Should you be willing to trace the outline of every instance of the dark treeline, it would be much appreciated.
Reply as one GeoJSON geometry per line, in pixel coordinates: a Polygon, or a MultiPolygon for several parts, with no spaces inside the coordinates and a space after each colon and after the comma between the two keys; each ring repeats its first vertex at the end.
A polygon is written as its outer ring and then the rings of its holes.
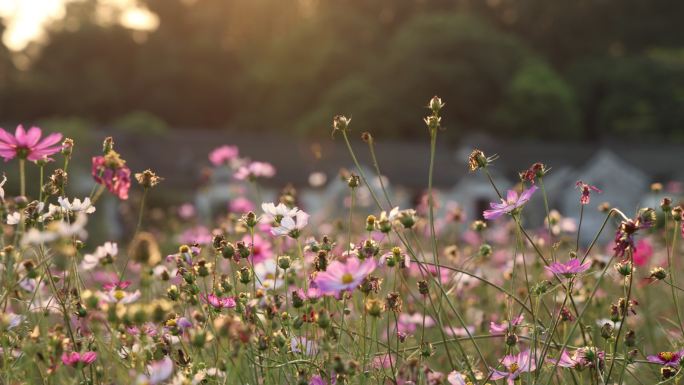
{"type": "Polygon", "coordinates": [[[436,93],[449,104],[444,117],[445,135],[454,141],[465,133],[479,131],[502,137],[535,137],[543,139],[594,140],[604,138],[684,141],[684,2],[676,0],[318,0],[262,0],[240,1],[216,0],[143,0],[139,2],[159,17],[159,27],[151,32],[132,31],[114,23],[97,23],[97,0],[69,3],[65,17],[49,26],[46,40],[29,47],[24,53],[12,53],[0,45],[0,122],[61,122],[68,125],[120,125],[155,130],[167,127],[206,127],[295,132],[301,135],[330,135],[331,116],[340,113],[352,116],[354,129],[403,137],[425,135],[419,118],[427,112],[421,106],[436,93]],[[11,55],[31,58],[20,70],[11,55]]]}

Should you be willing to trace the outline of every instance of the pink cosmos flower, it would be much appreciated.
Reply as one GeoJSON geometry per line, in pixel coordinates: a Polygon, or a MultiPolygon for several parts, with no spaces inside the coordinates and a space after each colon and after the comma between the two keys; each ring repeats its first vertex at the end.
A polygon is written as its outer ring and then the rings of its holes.
{"type": "Polygon", "coordinates": [[[73,367],[80,366],[86,366],[94,362],[97,358],[97,353],[92,351],[88,351],[83,353],[75,352],[68,353],[64,352],[61,357],[63,364],[69,366],[73,367]]]}
{"type": "Polygon", "coordinates": [[[362,262],[357,257],[349,257],[344,264],[338,261],[333,261],[328,267],[326,271],[318,273],[314,280],[317,287],[325,294],[338,294],[343,291],[354,290],[376,267],[376,260],[369,258],[362,262]]]}
{"type": "Polygon", "coordinates": [[[231,201],[229,205],[229,211],[233,213],[246,213],[255,209],[254,204],[248,199],[244,197],[238,197],[231,201]]]}
{"type": "Polygon", "coordinates": [[[203,300],[217,310],[225,309],[234,308],[236,307],[236,303],[233,297],[219,297],[214,294],[209,294],[202,297],[203,300]]]}
{"type": "Polygon", "coordinates": [[[249,258],[253,264],[258,264],[270,259],[273,257],[272,247],[271,243],[266,240],[261,236],[257,233],[254,233],[253,244],[251,244],[252,240],[252,236],[248,235],[243,236],[242,241],[251,249],[252,253],[249,258]]]}
{"type": "Polygon", "coordinates": [[[579,259],[575,258],[571,258],[568,262],[563,263],[559,262],[554,262],[544,268],[556,275],[564,276],[564,277],[568,278],[572,276],[587,271],[591,266],[591,261],[589,260],[583,263],[581,263],[579,259]]]}
{"type": "Polygon", "coordinates": [[[651,362],[674,367],[678,367],[681,361],[684,356],[684,350],[681,350],[677,352],[661,352],[656,355],[651,355],[647,356],[647,361],[651,362]]]}
{"type": "Polygon", "coordinates": [[[32,127],[26,132],[22,125],[17,125],[14,136],[0,127],[0,155],[6,162],[16,157],[33,161],[41,160],[61,151],[62,146],[58,144],[62,138],[62,134],[58,133],[53,133],[47,136],[41,141],[42,132],[40,128],[36,127],[32,127]]]}
{"type": "Polygon", "coordinates": [[[636,244],[636,248],[633,253],[633,258],[635,266],[642,266],[646,265],[651,258],[653,254],[654,250],[651,243],[648,239],[644,238],[639,240],[636,244]]]}
{"type": "Polygon", "coordinates": [[[581,189],[581,196],[580,201],[582,205],[585,205],[590,203],[590,197],[591,191],[594,191],[600,194],[603,191],[592,185],[587,184],[581,181],[577,181],[576,183],[576,187],[581,189]]]}
{"type": "Polygon", "coordinates": [[[603,366],[605,357],[605,353],[599,350],[595,347],[583,347],[577,349],[572,356],[563,350],[558,360],[552,359],[546,359],[550,362],[564,368],[576,368],[581,369],[589,367],[603,366]]]}
{"type": "Polygon", "coordinates": [[[534,371],[536,368],[536,361],[530,354],[529,350],[525,350],[516,355],[508,355],[504,357],[501,363],[505,370],[504,372],[493,368],[490,378],[494,381],[505,378],[508,385],[514,385],[516,380],[522,373],[534,371]]]}
{"type": "Polygon", "coordinates": [[[213,150],[209,155],[209,159],[211,163],[215,166],[219,166],[229,164],[232,160],[237,158],[239,154],[239,150],[237,146],[223,145],[213,150]]]}
{"type": "Polygon", "coordinates": [[[257,178],[270,178],[274,176],[276,171],[274,166],[272,164],[265,162],[260,162],[252,162],[245,166],[241,166],[234,175],[234,178],[238,180],[253,180],[257,178]]]}
{"type": "Polygon", "coordinates": [[[524,315],[519,316],[515,317],[510,321],[505,321],[501,323],[490,322],[490,326],[489,330],[490,334],[494,334],[495,335],[499,334],[503,334],[515,327],[521,325],[524,320],[524,315]]]}
{"type": "Polygon", "coordinates": [[[115,152],[111,151],[109,155],[92,157],[92,168],[91,173],[96,183],[103,185],[112,193],[122,200],[128,200],[128,193],[131,183],[131,170],[126,166],[125,161],[121,160],[115,152]]]}
{"type": "Polygon", "coordinates": [[[517,209],[521,208],[531,197],[538,188],[537,186],[532,186],[527,190],[523,191],[519,196],[516,190],[508,190],[506,200],[504,200],[500,203],[490,203],[490,209],[483,212],[484,218],[490,220],[498,218],[502,215],[510,213],[517,209]]]}

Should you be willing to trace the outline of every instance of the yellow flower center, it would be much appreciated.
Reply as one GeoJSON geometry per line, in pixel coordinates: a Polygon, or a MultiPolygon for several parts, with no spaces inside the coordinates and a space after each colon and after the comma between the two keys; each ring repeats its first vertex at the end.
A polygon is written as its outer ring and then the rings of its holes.
{"type": "Polygon", "coordinates": [[[125,293],[121,290],[116,290],[114,293],[114,298],[118,301],[122,300],[125,296],[125,293]]]}
{"type": "Polygon", "coordinates": [[[671,361],[674,357],[674,353],[672,352],[663,352],[659,353],[660,358],[665,361],[671,361]]]}
{"type": "Polygon", "coordinates": [[[342,283],[347,284],[351,283],[354,280],[352,275],[349,273],[344,273],[342,277],[342,283]]]}
{"type": "Polygon", "coordinates": [[[515,373],[519,368],[519,367],[518,363],[515,362],[511,364],[508,369],[510,373],[515,373]]]}

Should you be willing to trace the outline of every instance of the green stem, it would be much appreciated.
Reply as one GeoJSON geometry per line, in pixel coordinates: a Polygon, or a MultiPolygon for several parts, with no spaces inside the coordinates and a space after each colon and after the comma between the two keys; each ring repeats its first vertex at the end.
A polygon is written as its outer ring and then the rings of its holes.
{"type": "Polygon", "coordinates": [[[26,190],[25,163],[25,159],[19,159],[19,163],[20,181],[20,193],[21,197],[26,195],[26,190]]]}

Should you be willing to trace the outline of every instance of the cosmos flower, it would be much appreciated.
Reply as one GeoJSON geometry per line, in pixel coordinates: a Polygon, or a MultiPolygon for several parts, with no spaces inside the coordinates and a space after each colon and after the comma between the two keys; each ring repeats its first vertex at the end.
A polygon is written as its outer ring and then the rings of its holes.
{"type": "Polygon", "coordinates": [[[53,133],[41,140],[42,132],[40,128],[36,127],[32,127],[26,132],[21,124],[16,128],[14,136],[0,127],[0,155],[6,162],[16,157],[33,161],[43,160],[56,153],[60,152],[62,147],[59,143],[62,138],[62,134],[58,133],[53,133]]]}
{"type": "Polygon", "coordinates": [[[94,362],[97,358],[97,353],[93,351],[83,352],[85,353],[73,352],[70,353],[64,352],[61,357],[61,359],[64,365],[73,367],[82,366],[86,366],[94,362]]]}
{"type": "Polygon", "coordinates": [[[234,175],[234,178],[238,180],[254,180],[258,178],[272,178],[275,174],[275,168],[272,164],[265,162],[252,162],[245,166],[241,166],[234,175]]]}
{"type": "Polygon", "coordinates": [[[501,364],[505,369],[505,371],[494,369],[492,369],[492,373],[490,379],[495,381],[501,379],[506,379],[508,385],[514,385],[516,380],[522,373],[534,371],[536,368],[536,363],[528,350],[525,350],[516,355],[508,355],[503,358],[501,364]]]}
{"type": "Polygon", "coordinates": [[[576,188],[579,188],[581,192],[581,196],[580,201],[582,205],[586,205],[590,203],[590,195],[592,191],[596,192],[600,194],[603,191],[592,185],[587,184],[581,181],[577,181],[576,184],[576,188]]]}
{"type": "Polygon", "coordinates": [[[637,266],[643,266],[647,264],[653,255],[654,250],[650,240],[646,238],[643,238],[637,241],[633,255],[634,264],[637,266]]]}
{"type": "Polygon", "coordinates": [[[300,353],[309,356],[315,356],[318,351],[318,347],[315,341],[310,340],[304,337],[292,337],[290,342],[290,346],[293,353],[300,353]]]}
{"type": "Polygon", "coordinates": [[[603,367],[605,353],[599,350],[595,347],[583,347],[576,350],[572,356],[568,354],[565,350],[562,351],[558,360],[550,359],[549,357],[548,361],[561,367],[568,368],[576,368],[581,369],[589,367],[596,367],[597,363],[599,367],[603,367]]]}
{"type": "Polygon", "coordinates": [[[501,323],[490,322],[490,326],[489,330],[490,334],[503,334],[507,332],[513,328],[521,325],[524,320],[524,315],[519,316],[515,317],[510,321],[505,321],[501,323]]]}
{"type": "Polygon", "coordinates": [[[301,231],[308,223],[309,214],[301,210],[297,209],[293,216],[286,216],[282,218],[278,227],[271,228],[271,233],[276,236],[288,236],[295,239],[299,237],[301,231]]]}
{"type": "Polygon", "coordinates": [[[161,383],[168,379],[173,373],[173,361],[166,355],[162,360],[156,361],[151,362],[147,367],[148,375],[142,374],[137,377],[136,382],[137,385],[156,385],[161,383]]]}
{"type": "Polygon", "coordinates": [[[376,260],[369,258],[362,262],[357,257],[349,257],[345,263],[334,261],[328,266],[326,271],[317,273],[314,281],[323,294],[338,294],[343,291],[354,290],[376,267],[376,260]]]}
{"type": "Polygon", "coordinates": [[[283,218],[296,216],[297,212],[299,211],[297,207],[291,208],[282,203],[275,204],[271,202],[267,203],[262,203],[261,207],[263,211],[263,215],[262,219],[267,222],[271,224],[280,224],[283,218]]]}
{"type": "Polygon", "coordinates": [[[249,257],[251,261],[255,265],[270,259],[273,257],[272,247],[271,242],[265,239],[257,233],[255,233],[253,239],[253,244],[252,241],[252,237],[248,234],[243,236],[242,241],[246,246],[250,249],[251,253],[249,257]]]}
{"type": "Polygon", "coordinates": [[[506,200],[504,200],[500,203],[490,203],[490,209],[483,212],[484,218],[490,220],[495,219],[505,214],[511,213],[515,210],[524,206],[538,188],[537,186],[532,186],[527,190],[523,191],[519,196],[516,190],[508,190],[506,200]]]}
{"type": "Polygon", "coordinates": [[[564,277],[568,278],[572,276],[587,271],[591,266],[591,261],[589,260],[583,263],[577,258],[573,258],[564,263],[560,262],[554,262],[544,268],[556,275],[564,276],[564,277]]]}
{"type": "Polygon", "coordinates": [[[661,352],[656,355],[651,355],[647,356],[647,361],[651,362],[674,367],[678,367],[684,355],[684,350],[676,352],[671,352],[667,351],[665,352],[661,352]]]}
{"type": "Polygon", "coordinates": [[[7,180],[6,176],[4,174],[1,182],[0,180],[0,201],[4,201],[5,193],[4,189],[3,187],[7,180]]]}
{"type": "Polygon", "coordinates": [[[277,289],[284,284],[284,276],[279,279],[278,269],[277,265],[274,259],[269,259],[255,265],[254,266],[254,272],[257,278],[257,285],[265,289],[277,289]]]}
{"type": "Polygon", "coordinates": [[[83,260],[81,263],[81,268],[85,270],[91,270],[101,263],[99,262],[106,258],[114,258],[118,253],[118,247],[116,243],[110,242],[105,242],[105,244],[101,246],[98,246],[95,252],[91,254],[85,254],[83,260]]]}
{"type": "Polygon", "coordinates": [[[91,173],[96,183],[103,185],[112,193],[122,200],[127,200],[131,181],[131,170],[126,166],[126,162],[120,158],[119,154],[112,150],[104,156],[97,156],[92,158],[92,166],[91,173]]]}
{"type": "Polygon", "coordinates": [[[465,381],[465,377],[464,375],[457,371],[454,371],[450,372],[447,378],[447,382],[448,381],[450,385],[464,385],[468,384],[465,381]]]}
{"type": "Polygon", "coordinates": [[[89,197],[84,198],[82,202],[79,198],[74,198],[72,202],[69,202],[68,198],[64,197],[59,197],[58,201],[63,210],[67,211],[76,212],[83,212],[87,214],[90,214],[96,211],[96,208],[92,204],[89,197]]]}
{"type": "Polygon", "coordinates": [[[239,154],[239,150],[237,146],[223,145],[213,150],[209,155],[209,159],[211,163],[215,166],[219,166],[229,164],[233,160],[237,158],[239,154]]]}
{"type": "Polygon", "coordinates": [[[219,297],[214,294],[209,294],[202,297],[203,300],[217,310],[233,308],[237,305],[233,297],[219,297]]]}

